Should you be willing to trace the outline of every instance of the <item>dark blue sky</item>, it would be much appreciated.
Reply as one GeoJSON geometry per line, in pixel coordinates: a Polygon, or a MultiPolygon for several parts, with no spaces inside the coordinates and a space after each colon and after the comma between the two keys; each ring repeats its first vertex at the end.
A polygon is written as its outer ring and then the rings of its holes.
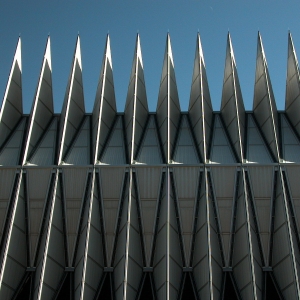
{"type": "Polygon", "coordinates": [[[278,109],[284,109],[288,30],[291,30],[296,50],[300,56],[300,2],[296,0],[242,0],[238,1],[222,0],[209,1],[201,0],[149,0],[73,1],[69,0],[35,1],[1,1],[0,8],[0,97],[3,97],[18,37],[21,33],[22,42],[23,94],[24,112],[29,114],[37,83],[47,36],[51,35],[52,64],[55,111],[60,113],[72,60],[76,38],[79,31],[81,40],[84,92],[87,113],[92,111],[107,32],[110,34],[116,96],[118,111],[124,110],[137,30],[140,33],[148,101],[150,110],[155,112],[156,106],[167,32],[170,31],[181,110],[186,111],[188,106],[196,43],[196,34],[200,32],[205,59],[211,96],[214,109],[219,111],[220,105],[225,60],[226,40],[228,29],[231,34],[241,87],[246,109],[252,110],[257,39],[257,30],[261,32],[278,109]]]}

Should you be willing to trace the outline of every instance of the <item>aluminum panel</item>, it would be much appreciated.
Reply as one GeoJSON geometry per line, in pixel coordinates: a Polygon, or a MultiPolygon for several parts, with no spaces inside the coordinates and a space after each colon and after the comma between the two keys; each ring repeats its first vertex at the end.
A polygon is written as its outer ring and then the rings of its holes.
{"type": "Polygon", "coordinates": [[[280,289],[284,296],[289,295],[284,292],[289,285],[295,294],[298,294],[297,290],[299,289],[298,284],[295,280],[295,264],[293,252],[292,247],[292,241],[290,238],[290,233],[291,231],[290,224],[287,212],[286,202],[284,197],[283,188],[281,182],[281,177],[279,174],[278,182],[276,190],[275,211],[274,228],[273,247],[273,251],[271,259],[271,263],[273,267],[273,271],[278,283],[280,289]]]}
{"type": "Polygon", "coordinates": [[[22,74],[21,65],[21,40],[19,36],[17,44],[15,53],[11,69],[2,104],[0,114],[0,131],[1,135],[0,137],[1,143],[1,147],[3,142],[7,137],[13,128],[15,127],[22,115],[23,110],[22,107],[22,85],[21,78],[22,74]]]}
{"type": "Polygon", "coordinates": [[[300,149],[300,145],[299,141],[297,137],[290,126],[289,122],[287,120],[285,115],[281,113],[281,123],[282,143],[282,147],[283,151],[282,155],[284,160],[288,162],[300,162],[300,157],[299,153],[300,149]]]}
{"type": "Polygon", "coordinates": [[[248,114],[248,128],[247,149],[247,158],[246,158],[248,162],[261,163],[272,163],[273,161],[272,157],[271,157],[267,147],[266,146],[254,121],[253,120],[252,115],[248,114]]]}
{"type": "Polygon", "coordinates": [[[23,117],[21,122],[20,122],[18,127],[15,130],[7,143],[0,153],[0,165],[7,166],[11,166],[18,165],[19,163],[19,155],[20,155],[23,142],[23,136],[25,128],[26,121],[26,117],[23,117]]]}
{"type": "Polygon", "coordinates": [[[93,124],[96,124],[95,129],[93,126],[93,143],[94,147],[93,152],[94,153],[93,162],[97,159],[102,150],[103,145],[112,126],[116,113],[116,105],[112,71],[111,53],[110,46],[110,39],[108,34],[107,36],[106,44],[103,57],[102,65],[97,88],[95,103],[92,116],[93,120],[93,124]],[[105,122],[105,118],[108,120],[105,122]]]}
{"type": "Polygon", "coordinates": [[[161,168],[136,168],[138,190],[140,199],[139,198],[143,230],[144,242],[147,262],[147,266],[150,266],[150,262],[152,246],[155,227],[155,223],[158,200],[160,191],[161,177],[161,168]]]}
{"type": "Polygon", "coordinates": [[[277,110],[273,93],[271,83],[269,77],[267,64],[264,52],[261,37],[258,33],[257,59],[256,64],[256,70],[255,85],[254,94],[253,111],[259,125],[262,129],[262,131],[267,141],[271,147],[274,156],[277,160],[279,156],[278,143],[277,139],[278,137],[278,132],[277,110]]]}
{"type": "Polygon", "coordinates": [[[220,120],[218,115],[216,115],[215,120],[214,130],[212,142],[210,159],[212,163],[235,163],[236,161],[229,142],[228,140],[222,124],[220,120]]]}
{"type": "Polygon", "coordinates": [[[111,134],[111,136],[104,153],[101,159],[100,159],[102,163],[106,164],[117,165],[126,164],[125,149],[126,145],[124,145],[124,141],[122,121],[122,116],[118,116],[118,121],[111,134]]]}
{"type": "Polygon", "coordinates": [[[8,248],[7,253],[4,254],[3,266],[1,279],[1,286],[5,285],[10,287],[11,289],[16,290],[20,283],[22,278],[24,275],[27,264],[27,254],[26,231],[25,209],[24,192],[24,182],[22,181],[20,188],[19,194],[17,196],[17,200],[15,213],[12,216],[11,222],[13,223],[11,231],[10,236],[8,236],[8,248]],[[20,248],[24,251],[19,251],[20,248]]]}
{"type": "Polygon", "coordinates": [[[85,165],[89,164],[90,160],[89,153],[90,155],[90,118],[86,116],[84,123],[81,128],[72,144],[68,154],[67,157],[64,158],[64,162],[68,164],[77,165],[85,165]]]}

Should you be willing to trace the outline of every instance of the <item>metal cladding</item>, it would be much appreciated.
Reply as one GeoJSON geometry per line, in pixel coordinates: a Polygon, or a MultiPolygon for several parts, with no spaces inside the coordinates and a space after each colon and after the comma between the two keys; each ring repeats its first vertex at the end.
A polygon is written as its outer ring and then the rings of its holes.
{"type": "Polygon", "coordinates": [[[30,115],[23,114],[22,91],[21,42],[19,38],[0,113],[0,299],[161,299],[300,299],[300,183],[300,71],[290,32],[288,38],[288,55],[285,111],[277,111],[261,37],[258,33],[253,111],[245,111],[230,34],[227,39],[224,77],[220,112],[213,112],[200,37],[198,33],[188,112],[181,112],[175,76],[175,70],[169,33],[167,37],[156,113],[149,112],[146,93],[140,36],[137,36],[124,113],[118,113],[116,108],[110,40],[108,35],[106,43],[92,114],[85,112],[80,41],[78,35],[61,115],[54,113],[53,104],[50,37],[47,38],[45,52],[30,115]]]}

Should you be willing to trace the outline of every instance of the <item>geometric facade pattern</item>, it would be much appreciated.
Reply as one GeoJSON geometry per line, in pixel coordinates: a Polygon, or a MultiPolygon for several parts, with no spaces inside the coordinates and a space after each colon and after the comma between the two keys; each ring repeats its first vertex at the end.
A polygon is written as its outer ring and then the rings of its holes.
{"type": "Polygon", "coordinates": [[[54,113],[53,104],[50,38],[48,37],[39,79],[30,115],[23,114],[22,92],[21,40],[18,41],[0,113],[0,299],[168,299],[300,299],[300,81],[299,67],[291,35],[288,36],[288,52],[285,111],[277,111],[261,37],[258,33],[253,111],[245,111],[231,39],[228,33],[221,105],[220,111],[213,112],[200,37],[196,41],[196,48],[188,112],[181,112],[177,88],[170,36],[167,37],[156,112],[149,112],[146,93],[140,37],[137,37],[124,113],[117,112],[114,89],[113,71],[109,35],[106,44],[92,113],[86,113],[83,92],[80,38],[77,38],[68,84],[61,114],[54,113]]]}

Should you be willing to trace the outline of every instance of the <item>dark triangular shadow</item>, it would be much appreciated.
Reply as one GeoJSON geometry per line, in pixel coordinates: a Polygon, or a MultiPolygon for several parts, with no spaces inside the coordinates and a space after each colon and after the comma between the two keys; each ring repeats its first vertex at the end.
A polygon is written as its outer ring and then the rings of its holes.
{"type": "Polygon", "coordinates": [[[139,300],[153,300],[157,298],[154,296],[152,287],[150,275],[146,273],[145,273],[144,277],[145,276],[141,290],[139,298],[139,300]]]}
{"type": "Polygon", "coordinates": [[[279,300],[283,299],[278,293],[272,277],[268,271],[266,274],[265,298],[267,300],[279,300]]]}
{"type": "Polygon", "coordinates": [[[113,299],[112,290],[111,277],[112,273],[107,273],[105,276],[103,284],[99,295],[97,299],[97,300],[101,300],[103,299],[108,300],[112,300],[113,299]]]}
{"type": "Polygon", "coordinates": [[[18,300],[29,300],[31,298],[30,295],[31,288],[32,276],[30,275],[28,275],[23,284],[19,292],[18,293],[13,299],[18,300]]]}
{"type": "Polygon", "coordinates": [[[195,293],[194,295],[194,290],[191,279],[191,274],[186,273],[185,277],[184,284],[182,292],[181,300],[196,300],[195,293]]]}
{"type": "Polygon", "coordinates": [[[229,274],[227,274],[225,282],[224,292],[224,296],[223,299],[230,300],[237,300],[239,299],[236,293],[233,282],[232,281],[232,276],[229,274]]]}
{"type": "Polygon", "coordinates": [[[68,300],[73,299],[72,294],[73,287],[72,286],[73,273],[68,271],[65,277],[61,287],[57,295],[56,300],[68,300]]]}

